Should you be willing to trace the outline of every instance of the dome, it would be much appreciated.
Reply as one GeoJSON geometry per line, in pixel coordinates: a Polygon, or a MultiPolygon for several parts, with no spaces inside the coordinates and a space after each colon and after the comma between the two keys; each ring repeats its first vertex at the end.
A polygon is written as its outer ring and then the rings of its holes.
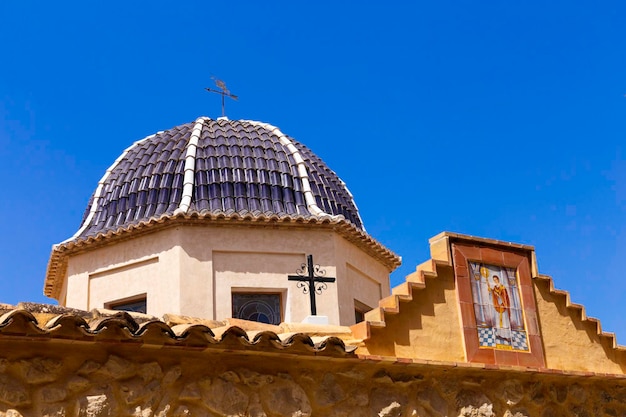
{"type": "Polygon", "coordinates": [[[352,196],[343,182],[325,163],[308,148],[269,124],[242,120],[233,121],[222,118],[215,120],[203,117],[196,120],[150,136],[136,142],[123,152],[103,176],[90,200],[79,229],[69,240],[85,238],[112,231],[153,218],[167,215],[200,213],[251,216],[327,217],[346,220],[362,231],[363,226],[352,196]]]}

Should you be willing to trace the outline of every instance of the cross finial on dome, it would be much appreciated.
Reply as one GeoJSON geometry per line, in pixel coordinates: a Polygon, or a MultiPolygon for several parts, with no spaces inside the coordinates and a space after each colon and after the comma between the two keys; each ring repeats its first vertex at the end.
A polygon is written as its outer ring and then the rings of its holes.
{"type": "Polygon", "coordinates": [[[217,87],[221,89],[221,91],[209,88],[204,88],[209,92],[215,93],[221,95],[222,113],[222,118],[226,117],[225,114],[225,95],[236,101],[238,100],[238,96],[230,93],[225,84],[224,81],[220,80],[213,76],[210,78],[213,79],[217,87]]]}

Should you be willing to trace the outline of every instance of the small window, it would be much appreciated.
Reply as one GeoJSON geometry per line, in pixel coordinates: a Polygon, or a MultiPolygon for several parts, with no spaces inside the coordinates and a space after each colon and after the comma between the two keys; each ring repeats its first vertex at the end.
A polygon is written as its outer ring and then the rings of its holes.
{"type": "Polygon", "coordinates": [[[281,323],[281,295],[276,293],[232,293],[232,306],[233,310],[232,314],[233,318],[236,318],[264,323],[277,325],[281,323]]]}
{"type": "Polygon", "coordinates": [[[355,323],[358,323],[364,321],[366,312],[371,310],[371,308],[365,304],[355,299],[354,301],[355,323]]]}
{"type": "Polygon", "coordinates": [[[355,309],[355,323],[358,323],[364,321],[364,312],[357,309],[355,309]]]}
{"type": "Polygon", "coordinates": [[[104,307],[108,309],[124,311],[132,312],[136,312],[146,314],[147,310],[147,299],[146,294],[136,296],[127,298],[110,302],[109,303],[105,303],[104,307]]]}

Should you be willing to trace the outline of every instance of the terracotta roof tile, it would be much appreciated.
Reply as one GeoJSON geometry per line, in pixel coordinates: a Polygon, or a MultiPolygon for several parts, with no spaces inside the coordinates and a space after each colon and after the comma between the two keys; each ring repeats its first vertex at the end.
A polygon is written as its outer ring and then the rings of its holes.
{"type": "Polygon", "coordinates": [[[282,327],[235,319],[228,319],[224,321],[215,321],[190,318],[188,323],[173,324],[187,319],[181,316],[166,316],[167,322],[148,315],[101,309],[96,309],[88,312],[56,306],[30,303],[21,303],[17,308],[12,306],[0,316],[0,339],[6,337],[26,337],[32,339],[59,339],[88,342],[113,343],[135,343],[147,345],[161,345],[190,348],[268,351],[279,351],[290,354],[338,357],[355,357],[353,353],[357,346],[345,344],[344,340],[336,335],[350,336],[349,328],[330,327],[331,332],[323,336],[319,331],[311,335],[303,332],[293,333],[282,327]]]}

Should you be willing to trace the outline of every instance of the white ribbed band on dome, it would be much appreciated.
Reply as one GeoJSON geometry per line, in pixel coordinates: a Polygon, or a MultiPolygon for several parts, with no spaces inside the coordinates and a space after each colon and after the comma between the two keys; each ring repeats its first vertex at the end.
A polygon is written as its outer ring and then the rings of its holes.
{"type": "Polygon", "coordinates": [[[60,243],[59,245],[75,239],[80,236],[85,229],[89,226],[98,208],[98,204],[106,181],[116,166],[125,158],[129,151],[139,144],[152,138],[159,134],[163,133],[163,130],[135,142],[123,151],[122,153],[106,171],[105,173],[98,183],[89,213],[87,217],[77,232],[71,237],[60,243]]]}
{"type": "Polygon", "coordinates": [[[195,162],[197,150],[197,146],[200,138],[204,122],[210,120],[208,117],[199,117],[195,122],[189,141],[186,148],[184,171],[183,187],[181,200],[178,207],[174,212],[174,214],[187,213],[190,207],[193,193],[193,189],[195,181],[195,162]]]}
{"type": "Polygon", "coordinates": [[[335,218],[336,216],[324,212],[317,204],[310,185],[308,171],[301,155],[296,146],[275,126],[261,122],[249,120],[241,120],[245,122],[262,127],[272,132],[278,137],[281,144],[287,148],[293,157],[296,163],[298,174],[302,181],[303,191],[308,210],[315,216],[329,216],[335,218]]]}
{"type": "Polygon", "coordinates": [[[356,211],[356,215],[361,225],[361,229],[365,232],[366,232],[365,226],[361,217],[357,206],[353,196],[344,181],[339,178],[339,180],[344,189],[347,193],[351,200],[352,204],[353,204],[356,211]]]}

